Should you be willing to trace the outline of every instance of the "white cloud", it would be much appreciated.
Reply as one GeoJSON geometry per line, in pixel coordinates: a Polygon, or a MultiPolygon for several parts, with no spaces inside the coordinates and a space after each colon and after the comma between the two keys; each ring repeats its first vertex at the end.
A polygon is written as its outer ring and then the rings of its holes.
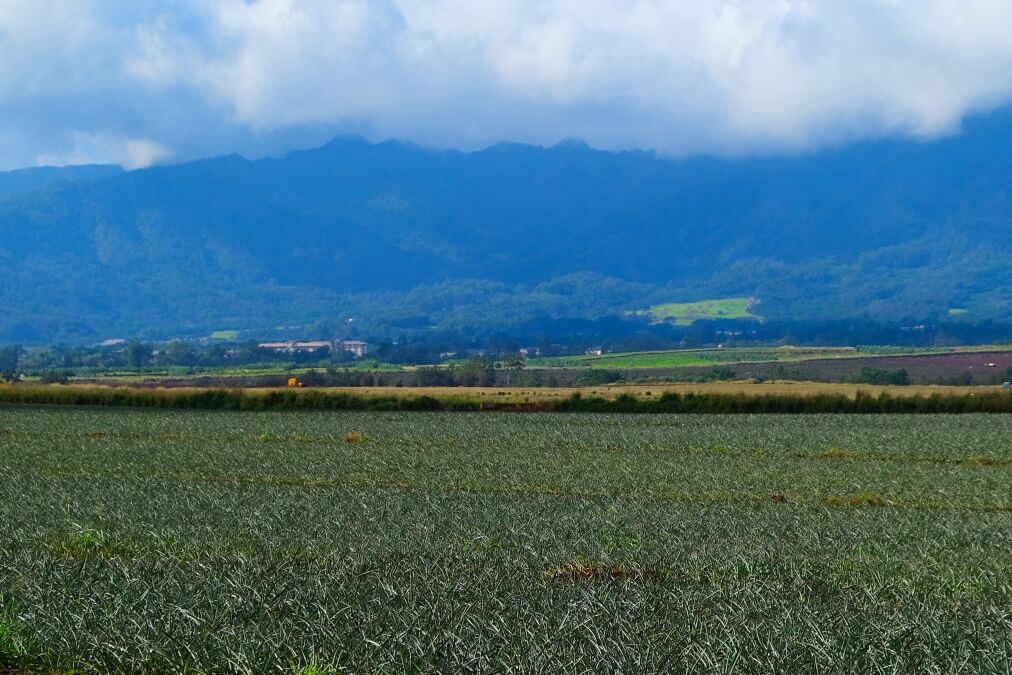
{"type": "Polygon", "coordinates": [[[121,6],[96,0],[0,0],[0,155],[9,161],[46,154],[73,155],[82,135],[111,139],[108,158],[140,165],[174,156],[192,156],[237,149],[255,152],[283,145],[293,132],[314,137],[341,130],[360,131],[374,138],[396,136],[440,146],[474,147],[504,139],[546,144],[574,136],[600,147],[653,147],[672,154],[801,150],[858,138],[904,135],[924,137],[953,132],[967,113],[990,109],[1012,98],[1012,4],[1005,0],[423,0],[140,0],[121,6]],[[131,152],[123,139],[144,139],[131,152]]]}
{"type": "Polygon", "coordinates": [[[171,152],[166,146],[147,138],[134,138],[125,140],[122,145],[122,157],[118,162],[127,170],[133,169],[146,168],[154,164],[163,162],[171,157],[171,152]]]}
{"type": "Polygon", "coordinates": [[[169,159],[172,155],[171,151],[163,145],[148,138],[133,138],[101,133],[88,133],[74,130],[70,135],[71,143],[69,148],[53,152],[43,152],[36,155],[32,164],[39,166],[60,166],[105,163],[116,163],[129,170],[145,168],[169,159]]]}

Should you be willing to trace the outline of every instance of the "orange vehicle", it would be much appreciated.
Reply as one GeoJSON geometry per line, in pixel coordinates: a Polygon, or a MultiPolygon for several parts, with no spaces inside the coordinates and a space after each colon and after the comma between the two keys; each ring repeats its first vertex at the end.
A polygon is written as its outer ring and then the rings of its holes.
{"type": "Polygon", "coordinates": [[[305,385],[294,376],[289,378],[287,383],[289,387],[304,387],[305,385]]]}

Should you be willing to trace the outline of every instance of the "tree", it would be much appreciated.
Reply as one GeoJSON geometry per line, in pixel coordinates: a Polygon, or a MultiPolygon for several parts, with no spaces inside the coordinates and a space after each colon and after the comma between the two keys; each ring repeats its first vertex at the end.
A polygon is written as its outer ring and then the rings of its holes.
{"type": "Polygon", "coordinates": [[[143,367],[149,363],[151,356],[151,347],[138,341],[133,341],[125,347],[124,354],[128,365],[135,368],[143,367]]]}
{"type": "Polygon", "coordinates": [[[858,383],[880,385],[910,385],[909,373],[905,369],[893,370],[889,370],[864,366],[858,374],[849,379],[851,382],[858,383]]]}
{"type": "Polygon", "coordinates": [[[451,386],[456,382],[455,375],[455,367],[451,365],[450,367],[427,366],[418,367],[415,372],[417,386],[425,387],[442,386],[451,386]]]}
{"type": "Polygon", "coordinates": [[[186,344],[181,341],[176,340],[171,342],[165,346],[161,353],[161,361],[169,365],[186,366],[194,365],[196,361],[196,356],[191,348],[186,344]]]}
{"type": "Polygon", "coordinates": [[[495,370],[493,361],[481,355],[475,354],[462,364],[459,370],[458,383],[463,386],[493,386],[495,383],[495,370]]]}
{"type": "Polygon", "coordinates": [[[11,345],[0,347],[0,370],[17,370],[20,358],[24,351],[20,345],[11,345]]]}
{"type": "Polygon", "coordinates": [[[501,360],[501,364],[506,376],[506,386],[511,386],[515,378],[522,372],[526,365],[526,361],[523,355],[518,351],[502,353],[501,360]]]}

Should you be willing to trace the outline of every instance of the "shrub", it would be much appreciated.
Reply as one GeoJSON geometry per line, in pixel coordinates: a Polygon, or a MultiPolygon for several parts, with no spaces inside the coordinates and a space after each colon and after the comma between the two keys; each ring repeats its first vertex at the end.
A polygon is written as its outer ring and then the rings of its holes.
{"type": "Polygon", "coordinates": [[[848,380],[853,383],[881,385],[909,385],[910,381],[907,369],[889,370],[864,366],[858,374],[848,380]]]}

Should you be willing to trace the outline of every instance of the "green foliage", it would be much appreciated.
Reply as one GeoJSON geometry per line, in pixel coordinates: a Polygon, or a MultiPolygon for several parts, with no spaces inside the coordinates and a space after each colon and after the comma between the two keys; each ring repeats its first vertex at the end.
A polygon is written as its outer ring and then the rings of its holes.
{"type": "Polygon", "coordinates": [[[716,366],[710,370],[710,371],[707,375],[707,379],[717,381],[723,381],[734,380],[737,376],[735,370],[727,366],[716,366]]]}
{"type": "MultiPolygon", "coordinates": [[[[159,364],[182,366],[191,366],[196,364],[198,360],[197,356],[192,347],[185,343],[180,341],[171,341],[160,350],[159,359],[159,364]]],[[[144,361],[144,354],[136,355],[128,351],[126,355],[129,362],[139,358],[144,361]]]]}
{"type": "Polygon", "coordinates": [[[889,385],[910,385],[909,373],[904,369],[890,370],[864,366],[858,374],[850,378],[850,382],[862,384],[889,385]]]}
{"type": "Polygon", "coordinates": [[[0,371],[12,371],[18,368],[20,358],[24,352],[23,348],[19,345],[7,345],[5,346],[0,346],[0,371]]]}
{"type": "Polygon", "coordinates": [[[313,660],[311,663],[303,667],[293,666],[291,670],[292,675],[339,675],[348,671],[337,666],[321,665],[313,660]]]}
{"type": "Polygon", "coordinates": [[[4,618],[4,614],[0,612],[0,669],[9,669],[13,671],[24,666],[32,655],[32,640],[26,636],[16,621],[4,618]]]}
{"type": "Polygon", "coordinates": [[[496,381],[495,374],[495,362],[491,359],[477,354],[470,357],[460,365],[457,371],[456,381],[459,385],[467,387],[481,387],[494,386],[496,381]]]}
{"type": "Polygon", "coordinates": [[[519,384],[520,377],[526,365],[526,358],[518,351],[513,352],[508,352],[500,355],[499,361],[496,365],[503,370],[505,377],[505,385],[508,386],[519,384]]]}
{"type": "Polygon", "coordinates": [[[139,341],[132,341],[126,347],[124,351],[127,363],[130,367],[139,368],[148,365],[151,360],[152,350],[150,346],[139,341]]]}
{"type": "Polygon", "coordinates": [[[133,557],[137,552],[137,547],[133,543],[115,539],[102,530],[95,528],[73,525],[72,530],[64,539],[58,550],[67,555],[84,556],[106,556],[133,557]]]}
{"type": "Polygon", "coordinates": [[[622,380],[622,373],[612,370],[606,370],[592,369],[580,375],[574,383],[578,386],[595,386],[614,383],[622,380]]]}

